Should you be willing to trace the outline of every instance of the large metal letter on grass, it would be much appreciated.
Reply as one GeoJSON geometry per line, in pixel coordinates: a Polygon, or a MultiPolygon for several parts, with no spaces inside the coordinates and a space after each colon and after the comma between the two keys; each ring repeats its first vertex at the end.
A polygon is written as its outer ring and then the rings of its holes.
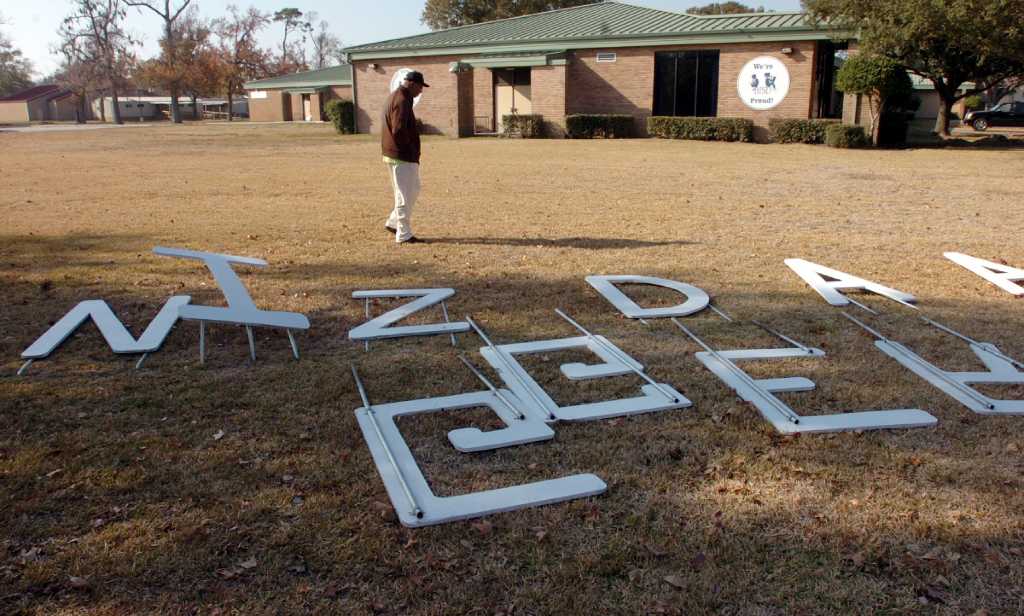
{"type": "Polygon", "coordinates": [[[1024,270],[974,257],[969,255],[955,252],[946,252],[943,256],[969,270],[999,287],[1005,291],[1017,296],[1024,295],[1024,288],[1015,283],[1024,279],[1024,270]]]}
{"type": "Polygon", "coordinates": [[[745,401],[750,403],[780,432],[785,434],[924,427],[937,423],[936,418],[918,409],[855,412],[802,417],[774,394],[811,391],[816,387],[814,381],[801,377],[755,379],[737,365],[734,360],[756,360],[802,358],[822,358],[826,354],[819,349],[806,346],[766,328],[770,332],[794,345],[788,348],[733,350],[715,350],[677,320],[673,319],[674,323],[689,337],[705,350],[696,354],[697,359],[731,388],[745,401]]]}
{"type": "Polygon", "coordinates": [[[205,323],[212,322],[246,326],[252,357],[255,361],[255,347],[251,330],[252,326],[279,328],[286,330],[292,345],[293,354],[298,358],[298,349],[291,330],[307,330],[310,326],[307,316],[298,313],[262,310],[256,307],[244,285],[233,270],[230,264],[238,264],[265,267],[268,263],[261,259],[164,247],[154,247],[153,252],[158,255],[199,260],[203,261],[218,283],[228,303],[227,307],[187,305],[180,308],[179,315],[180,319],[200,321],[201,327],[201,361],[204,357],[204,341],[205,323]]]}
{"type": "Polygon", "coordinates": [[[905,305],[912,304],[917,300],[913,295],[861,278],[808,261],[801,259],[786,259],[784,263],[792,269],[830,304],[834,306],[845,306],[852,302],[861,305],[847,297],[840,291],[846,289],[857,289],[869,291],[888,298],[905,305]]]}
{"type": "Polygon", "coordinates": [[[79,303],[52,326],[22,353],[22,358],[32,361],[47,357],[86,321],[91,318],[114,353],[123,354],[145,354],[158,350],[179,318],[179,309],[190,302],[190,296],[172,296],[164,305],[158,314],[140,337],[136,340],[103,300],[88,300],[79,303]]]}
{"type": "Polygon", "coordinates": [[[470,427],[449,432],[449,439],[459,451],[479,451],[545,440],[553,438],[553,431],[532,413],[524,416],[517,409],[526,406],[509,390],[500,390],[377,405],[372,405],[354,367],[353,372],[364,405],[356,410],[356,418],[388,494],[402,524],[409,527],[425,526],[478,517],[495,513],[554,503],[601,494],[608,488],[600,478],[592,474],[579,474],[514,486],[440,498],[433,493],[396,423],[396,417],[484,406],[494,411],[505,422],[506,428],[485,432],[470,427]]]}
{"type": "Polygon", "coordinates": [[[626,316],[635,319],[674,317],[686,316],[700,311],[709,306],[710,298],[706,292],[695,286],[666,279],[647,276],[629,275],[592,275],[585,278],[588,283],[626,316]],[[656,308],[643,308],[621,291],[616,284],[640,284],[656,286],[674,290],[686,297],[686,301],[675,306],[656,308]]]}
{"type": "Polygon", "coordinates": [[[559,406],[522,366],[514,355],[546,353],[579,348],[588,349],[602,360],[600,364],[590,365],[579,363],[564,364],[560,367],[562,374],[570,380],[582,380],[634,374],[643,370],[643,366],[631,358],[602,336],[581,336],[569,338],[482,347],[480,352],[519,399],[536,401],[529,409],[538,411],[544,420],[583,421],[689,407],[693,403],[666,383],[641,385],[642,395],[631,398],[580,404],[569,406],[559,406]]]}
{"type": "Polygon", "coordinates": [[[925,427],[938,423],[935,417],[919,409],[853,412],[812,416],[800,416],[781,400],[772,394],[810,391],[815,388],[814,382],[802,377],[755,379],[736,365],[734,360],[757,360],[799,358],[822,358],[826,354],[819,349],[776,348],[772,349],[731,350],[696,353],[697,359],[731,388],[744,400],[754,405],[766,420],[770,422],[779,432],[786,434],[925,427]]]}
{"type": "MultiPolygon", "coordinates": [[[[470,327],[466,322],[449,322],[447,310],[443,302],[456,292],[449,288],[436,288],[434,289],[421,289],[358,291],[353,292],[352,298],[367,300],[378,298],[418,297],[415,301],[400,306],[366,322],[349,331],[350,340],[362,341],[410,336],[420,336],[459,333],[469,331],[470,327]],[[419,311],[441,303],[446,323],[422,325],[392,326],[397,322],[419,311]]],[[[369,316],[369,306],[367,302],[367,316],[369,316]]]]}

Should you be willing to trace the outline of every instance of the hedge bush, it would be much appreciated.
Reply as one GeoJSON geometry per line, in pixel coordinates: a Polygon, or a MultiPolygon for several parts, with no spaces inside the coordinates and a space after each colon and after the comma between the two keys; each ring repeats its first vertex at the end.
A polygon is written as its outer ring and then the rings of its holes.
{"type": "Polygon", "coordinates": [[[538,114],[511,114],[502,116],[502,123],[503,133],[507,136],[518,136],[524,138],[539,138],[543,136],[544,132],[544,124],[542,115],[538,114]]]}
{"type": "Polygon", "coordinates": [[[327,102],[325,106],[325,113],[334,126],[337,132],[343,134],[355,134],[355,115],[353,102],[349,100],[333,99],[327,102]]]}
{"type": "Polygon", "coordinates": [[[662,138],[702,140],[711,141],[734,141],[749,142],[753,141],[753,120],[737,118],[652,116],[648,118],[647,128],[650,135],[662,138]]]}
{"type": "Polygon", "coordinates": [[[634,116],[621,114],[574,114],[566,117],[566,133],[569,138],[580,138],[584,139],[601,138],[625,138],[634,136],[634,116]]]}
{"type": "Polygon", "coordinates": [[[984,109],[984,103],[980,95],[972,95],[964,98],[963,106],[967,110],[977,110],[984,109]]]}
{"type": "Polygon", "coordinates": [[[826,127],[839,123],[839,120],[829,119],[769,119],[769,128],[773,141],[777,143],[792,143],[821,144],[825,142],[826,127]]]}
{"type": "Polygon", "coordinates": [[[844,148],[859,148],[866,147],[870,142],[862,126],[857,125],[833,124],[826,128],[826,133],[825,142],[829,147],[844,148]]]}

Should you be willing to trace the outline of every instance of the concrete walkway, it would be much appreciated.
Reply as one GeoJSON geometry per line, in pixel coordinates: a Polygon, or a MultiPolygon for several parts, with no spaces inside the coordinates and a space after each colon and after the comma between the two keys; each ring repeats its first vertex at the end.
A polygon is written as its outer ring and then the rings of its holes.
{"type": "Polygon", "coordinates": [[[0,132],[36,133],[49,132],[75,131],[94,130],[113,128],[122,128],[148,126],[152,123],[127,122],[123,125],[98,123],[90,124],[48,124],[17,126],[0,126],[0,132]]]}

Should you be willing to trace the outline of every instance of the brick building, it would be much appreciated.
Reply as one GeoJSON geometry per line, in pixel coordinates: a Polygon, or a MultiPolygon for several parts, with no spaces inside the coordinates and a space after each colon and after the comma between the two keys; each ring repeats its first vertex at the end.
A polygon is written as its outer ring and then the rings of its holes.
{"type": "Polygon", "coordinates": [[[244,86],[248,94],[250,120],[258,122],[287,121],[321,122],[325,120],[324,107],[329,100],[336,99],[352,100],[352,74],[350,65],[341,65],[323,69],[308,71],[248,82],[244,86]]]}
{"type": "Polygon", "coordinates": [[[420,70],[431,87],[416,112],[428,132],[457,136],[499,132],[504,114],[542,114],[549,135],[563,135],[566,115],[588,113],[633,115],[641,135],[649,115],[742,117],[754,120],[757,135],[764,137],[769,118],[842,118],[843,96],[834,89],[835,68],[848,51],[841,33],[816,27],[804,13],[767,13],[714,16],[698,16],[638,7],[615,1],[594,4],[472,25],[347,48],[352,77],[358,132],[379,132],[381,110],[395,72],[404,68],[420,70]]]}

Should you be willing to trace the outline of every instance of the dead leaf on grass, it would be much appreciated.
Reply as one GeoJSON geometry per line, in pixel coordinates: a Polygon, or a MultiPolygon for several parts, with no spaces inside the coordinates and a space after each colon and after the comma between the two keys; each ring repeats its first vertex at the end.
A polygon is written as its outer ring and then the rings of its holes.
{"type": "Polygon", "coordinates": [[[85,589],[89,587],[89,583],[87,579],[82,577],[73,576],[69,576],[69,583],[72,588],[79,589],[85,589]]]}
{"type": "Polygon", "coordinates": [[[239,563],[239,566],[245,569],[253,569],[258,565],[257,560],[253,557],[239,563]]]}
{"type": "Polygon", "coordinates": [[[225,435],[225,434],[224,430],[218,430],[213,436],[213,440],[217,441],[221,440],[225,435]]]}
{"type": "Polygon", "coordinates": [[[485,520],[480,520],[482,521],[470,524],[480,535],[485,536],[489,535],[493,529],[493,525],[489,522],[485,520]]]}
{"type": "Polygon", "coordinates": [[[671,576],[666,576],[662,579],[669,584],[679,589],[685,588],[686,584],[685,580],[683,577],[676,575],[669,575],[671,576]]]}
{"type": "Polygon", "coordinates": [[[646,549],[654,556],[659,558],[664,557],[670,554],[668,550],[654,546],[650,545],[645,545],[646,549]]]}
{"type": "Polygon", "coordinates": [[[693,557],[690,562],[691,567],[696,571],[702,569],[706,561],[706,555],[703,553],[699,553],[693,557]]]}

